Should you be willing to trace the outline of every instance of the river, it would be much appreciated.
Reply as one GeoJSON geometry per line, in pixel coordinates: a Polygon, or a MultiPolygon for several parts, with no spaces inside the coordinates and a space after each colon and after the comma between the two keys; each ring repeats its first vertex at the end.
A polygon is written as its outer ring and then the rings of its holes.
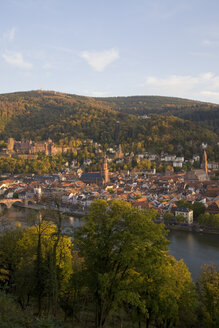
{"type": "MultiPolygon", "coordinates": [[[[194,232],[180,231],[169,231],[168,238],[170,241],[169,249],[171,254],[178,260],[183,259],[192,274],[193,279],[196,280],[199,275],[202,265],[211,263],[219,265],[219,235],[210,234],[194,232]]],[[[14,225],[20,225],[24,227],[29,226],[39,221],[39,212],[34,210],[16,208],[12,208],[4,213],[4,217],[6,217],[6,221],[2,223],[6,226],[8,222],[14,225]]],[[[81,219],[65,215],[63,218],[63,228],[64,232],[71,233],[73,228],[82,224],[81,219]]],[[[42,215],[46,218],[44,219],[52,220],[56,222],[58,213],[54,211],[51,216],[51,212],[46,212],[42,215]]]]}
{"type": "Polygon", "coordinates": [[[219,265],[219,235],[196,232],[178,231],[169,231],[168,238],[170,241],[169,249],[171,254],[178,260],[183,259],[192,274],[193,279],[195,280],[198,278],[201,268],[202,264],[214,264],[219,265]]]}

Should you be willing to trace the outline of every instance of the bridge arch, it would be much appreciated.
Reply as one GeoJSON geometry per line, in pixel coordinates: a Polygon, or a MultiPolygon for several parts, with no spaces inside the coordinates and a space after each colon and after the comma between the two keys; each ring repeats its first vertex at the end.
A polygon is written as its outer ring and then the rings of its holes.
{"type": "Polygon", "coordinates": [[[1,200],[0,201],[0,205],[5,206],[6,206],[7,209],[10,209],[12,205],[13,206],[15,204],[19,204],[17,203],[23,204],[23,200],[21,199],[3,199],[1,200]]]}
{"type": "Polygon", "coordinates": [[[0,199],[0,205],[3,204],[2,206],[6,206],[9,210],[12,206],[16,205],[15,206],[19,204],[23,205],[24,207],[28,207],[28,205],[32,205],[36,203],[37,202],[33,199],[0,199]]]}
{"type": "Polygon", "coordinates": [[[15,202],[11,203],[11,206],[9,208],[12,206],[14,206],[18,205],[23,204],[23,201],[21,200],[16,200],[15,202]]]}
{"type": "Polygon", "coordinates": [[[0,203],[0,213],[4,211],[8,208],[6,204],[1,202],[0,203]]]}

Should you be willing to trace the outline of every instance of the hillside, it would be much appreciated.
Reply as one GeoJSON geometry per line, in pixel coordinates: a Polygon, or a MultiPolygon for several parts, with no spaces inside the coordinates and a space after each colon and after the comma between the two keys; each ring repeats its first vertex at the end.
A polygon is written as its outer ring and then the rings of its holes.
{"type": "Polygon", "coordinates": [[[133,96],[129,97],[121,97],[101,98],[97,98],[114,109],[120,112],[132,114],[137,115],[141,115],[155,113],[165,115],[172,115],[188,120],[190,120],[196,124],[201,125],[210,129],[218,133],[219,135],[219,105],[197,101],[179,98],[172,97],[150,96],[133,96]]]}
{"type": "Polygon", "coordinates": [[[115,144],[115,130],[116,122],[120,120],[120,142],[126,150],[142,150],[159,152],[163,151],[182,153],[189,156],[193,153],[200,153],[200,146],[203,141],[209,143],[208,152],[211,158],[218,159],[216,144],[219,138],[213,123],[210,130],[211,122],[215,122],[214,114],[218,117],[219,109],[216,105],[175,98],[159,97],[131,97],[109,98],[91,98],[54,92],[38,91],[31,91],[0,95],[0,140],[7,140],[10,136],[17,139],[28,138],[35,140],[44,140],[50,137],[57,142],[67,144],[74,139],[92,139],[107,146],[115,144]],[[205,115],[201,126],[197,126],[192,122],[197,120],[197,114],[202,111],[207,115],[209,123],[205,124],[205,115]],[[141,119],[141,114],[150,114],[150,119],[141,119]],[[177,117],[180,112],[189,119],[187,120],[177,117]]]}

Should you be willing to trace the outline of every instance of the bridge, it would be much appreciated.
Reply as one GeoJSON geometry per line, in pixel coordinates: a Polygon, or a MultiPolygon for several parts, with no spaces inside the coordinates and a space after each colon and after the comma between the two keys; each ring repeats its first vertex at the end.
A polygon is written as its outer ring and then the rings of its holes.
{"type": "Polygon", "coordinates": [[[33,203],[33,200],[29,199],[0,199],[0,207],[7,207],[7,209],[9,209],[14,205],[19,204],[26,207],[30,204],[28,203],[33,203]]]}

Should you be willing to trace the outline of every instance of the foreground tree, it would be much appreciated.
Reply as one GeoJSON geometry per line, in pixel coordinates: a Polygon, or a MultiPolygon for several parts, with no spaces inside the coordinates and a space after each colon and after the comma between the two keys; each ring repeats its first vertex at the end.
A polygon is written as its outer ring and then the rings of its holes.
{"type": "Polygon", "coordinates": [[[168,255],[164,264],[160,267],[159,274],[159,279],[162,281],[157,281],[155,286],[158,292],[156,296],[155,302],[157,306],[155,308],[154,315],[156,326],[161,328],[164,327],[194,327],[196,320],[196,309],[197,305],[195,291],[195,287],[191,277],[191,275],[186,265],[182,260],[178,261],[172,256],[168,255]]]}
{"type": "Polygon", "coordinates": [[[199,303],[199,310],[200,322],[202,323],[201,327],[215,328],[219,327],[219,270],[213,265],[203,265],[203,271],[197,283],[197,288],[199,303]]]}
{"type": "Polygon", "coordinates": [[[72,245],[70,237],[61,234],[58,228],[51,222],[42,221],[42,222],[25,230],[22,237],[17,244],[17,248],[21,255],[16,272],[16,281],[18,298],[22,307],[25,307],[28,303],[30,296],[37,296],[38,313],[40,316],[42,310],[43,300],[46,297],[47,303],[44,302],[44,311],[55,313],[58,300],[58,296],[66,287],[72,273],[72,245]]]}
{"type": "Polygon", "coordinates": [[[10,292],[14,292],[15,282],[15,277],[20,255],[18,251],[17,246],[18,241],[22,238],[23,234],[23,230],[21,229],[9,229],[0,234],[0,288],[1,288],[10,292]]]}
{"type": "Polygon", "coordinates": [[[155,211],[147,212],[132,207],[129,203],[117,200],[110,203],[102,200],[96,200],[91,206],[90,212],[87,223],[83,226],[79,228],[75,234],[75,244],[80,254],[84,259],[84,275],[88,289],[95,305],[96,319],[96,327],[104,327],[111,313],[120,305],[125,303],[130,307],[138,307],[143,314],[147,317],[147,305],[145,301],[141,296],[141,285],[142,275],[152,275],[154,268],[158,268],[164,262],[164,254],[167,249],[167,242],[163,225],[157,225],[152,222],[156,215],[155,211]]]}

